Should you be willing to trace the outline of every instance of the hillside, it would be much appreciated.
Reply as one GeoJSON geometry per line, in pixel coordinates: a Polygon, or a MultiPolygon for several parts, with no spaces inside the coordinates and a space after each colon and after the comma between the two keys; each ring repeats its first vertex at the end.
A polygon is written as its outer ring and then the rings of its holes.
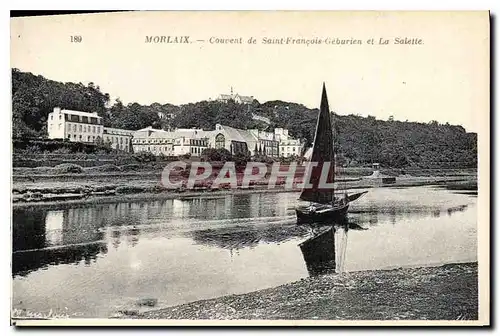
{"type": "MultiPolygon", "coordinates": [[[[46,136],[46,117],[55,106],[82,111],[97,111],[104,119],[104,124],[108,126],[133,130],[149,126],[158,127],[197,127],[205,129],[213,129],[217,123],[240,128],[264,127],[250,117],[253,112],[271,119],[270,128],[279,127],[288,128],[292,137],[303,138],[309,146],[314,141],[314,132],[318,110],[308,108],[299,104],[280,101],[269,101],[262,104],[255,100],[251,105],[242,105],[234,102],[224,103],[213,101],[205,101],[177,106],[170,104],[160,104],[142,105],[135,103],[125,105],[118,99],[111,107],[109,94],[101,92],[100,87],[90,83],[86,86],[81,83],[61,83],[28,73],[12,69],[12,81],[13,137],[36,136],[46,136]],[[174,115],[172,120],[160,119],[159,114],[174,115]]],[[[347,116],[334,114],[333,122],[337,136],[337,150],[343,163],[351,165],[361,165],[379,161],[383,166],[398,167],[415,166],[425,168],[471,168],[477,166],[477,134],[466,132],[462,126],[442,125],[434,121],[425,123],[377,120],[373,117],[347,116]]]]}

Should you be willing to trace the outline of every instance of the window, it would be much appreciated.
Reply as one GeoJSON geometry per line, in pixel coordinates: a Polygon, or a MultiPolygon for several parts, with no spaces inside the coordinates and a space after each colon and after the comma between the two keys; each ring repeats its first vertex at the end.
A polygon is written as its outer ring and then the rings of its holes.
{"type": "Polygon", "coordinates": [[[51,120],[53,120],[53,115],[51,115],[51,120]]]}
{"type": "Polygon", "coordinates": [[[94,126],[92,126],[93,130],[92,129],[93,133],[96,133],[96,127],[94,126]]]}
{"type": "Polygon", "coordinates": [[[88,136],[87,139],[88,142],[90,142],[90,136],[88,136]]]}
{"type": "Polygon", "coordinates": [[[215,139],[215,147],[216,149],[221,148],[225,148],[225,138],[223,134],[218,134],[215,139]]]}
{"type": "Polygon", "coordinates": [[[92,136],[92,141],[95,141],[95,136],[92,136]]]}
{"type": "Polygon", "coordinates": [[[78,135],[74,134],[74,138],[76,141],[77,136],[78,135]]]}
{"type": "Polygon", "coordinates": [[[68,134],[67,137],[69,139],[71,139],[71,134],[68,134]]]}
{"type": "Polygon", "coordinates": [[[124,143],[123,142],[123,138],[120,137],[120,144],[124,143]]]}
{"type": "Polygon", "coordinates": [[[73,124],[73,131],[76,132],[77,125],[75,124],[73,124]]]}
{"type": "Polygon", "coordinates": [[[79,135],[79,139],[82,140],[82,135],[79,135]]]}
{"type": "Polygon", "coordinates": [[[62,115],[60,113],[59,118],[60,121],[62,119],[62,115]]]}
{"type": "Polygon", "coordinates": [[[81,133],[82,129],[82,125],[79,125],[79,130],[81,133]]]}
{"type": "Polygon", "coordinates": [[[62,126],[62,125],[60,122],[58,125],[58,129],[60,130],[62,126]]]}

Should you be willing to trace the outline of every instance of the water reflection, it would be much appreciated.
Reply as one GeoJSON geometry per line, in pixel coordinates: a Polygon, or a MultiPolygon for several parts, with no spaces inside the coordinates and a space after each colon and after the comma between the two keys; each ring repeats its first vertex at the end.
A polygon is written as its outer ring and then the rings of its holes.
{"type": "Polygon", "coordinates": [[[432,206],[424,206],[402,207],[398,204],[390,205],[386,205],[382,207],[378,207],[373,204],[355,208],[349,212],[350,218],[363,223],[368,223],[372,226],[377,226],[380,220],[385,223],[389,221],[392,225],[396,225],[398,221],[412,217],[421,218],[425,218],[426,216],[436,218],[444,214],[452,215],[457,212],[464,212],[468,207],[467,203],[451,207],[443,207],[438,205],[432,206]]]}
{"type": "Polygon", "coordinates": [[[335,234],[336,229],[332,226],[299,244],[303,256],[310,276],[315,276],[323,274],[336,272],[336,267],[335,234]]]}
{"type": "MultiPolygon", "coordinates": [[[[177,209],[175,215],[185,218],[187,217],[228,219],[229,218],[249,218],[264,217],[285,216],[289,211],[287,202],[283,203],[277,194],[257,193],[247,194],[216,196],[190,197],[186,197],[179,200],[174,200],[174,207],[177,209]]],[[[288,198],[283,199],[288,201],[288,198]]]]}
{"type": "Polygon", "coordinates": [[[24,276],[35,270],[46,268],[50,265],[67,264],[73,264],[77,265],[83,261],[85,265],[89,265],[97,259],[98,255],[106,254],[108,252],[106,244],[101,242],[96,242],[83,245],[71,246],[64,246],[58,249],[38,250],[34,250],[23,252],[19,252],[13,253],[13,260],[12,265],[13,275],[19,275],[24,276]]]}
{"type": "MultiPolygon", "coordinates": [[[[83,260],[90,261],[107,252],[107,243],[115,250],[124,244],[129,247],[135,247],[139,242],[141,234],[140,227],[147,223],[145,230],[150,232],[152,227],[157,231],[165,226],[179,229],[207,225],[203,220],[215,220],[219,222],[228,219],[271,217],[286,214],[288,210],[284,203],[277,202],[277,195],[267,194],[250,194],[246,195],[227,195],[220,197],[204,197],[143,202],[129,202],[98,205],[89,207],[58,210],[30,209],[13,209],[13,275],[23,275],[41,268],[62,263],[70,264],[83,260]],[[154,228],[154,223],[158,223],[162,226],[154,228]]],[[[244,230],[225,233],[220,237],[209,230],[193,233],[193,239],[201,243],[233,248],[249,247],[265,241],[277,243],[295,236],[301,232],[279,232],[272,230],[240,233],[244,230]],[[238,243],[235,239],[236,235],[240,237],[238,243]]]]}
{"type": "Polygon", "coordinates": [[[339,273],[343,271],[347,245],[347,234],[349,230],[365,231],[369,228],[365,228],[346,217],[342,220],[330,224],[322,223],[314,223],[305,226],[310,228],[311,237],[300,243],[299,247],[303,256],[310,277],[312,277],[324,274],[335,273],[339,273]]]}
{"type": "Polygon", "coordinates": [[[237,294],[280,285],[325,272],[353,271],[450,262],[474,261],[477,257],[476,227],[477,215],[476,199],[442,190],[419,188],[392,190],[382,188],[373,190],[353,205],[347,226],[335,226],[330,260],[334,260],[329,269],[318,267],[314,259],[304,255],[299,245],[312,235],[308,227],[296,225],[295,208],[299,194],[289,193],[274,194],[270,193],[198,197],[169,200],[90,205],[85,208],[46,210],[22,209],[13,212],[13,298],[26,304],[26,309],[47,310],[63,303],[69,310],[89,312],[88,316],[107,316],[115,304],[127,304],[143,297],[157,297],[160,304],[171,305],[226,295],[237,294]]]}
{"type": "Polygon", "coordinates": [[[34,210],[28,212],[16,210],[13,211],[13,248],[12,261],[13,275],[25,275],[32,271],[52,265],[65,264],[77,264],[81,261],[88,265],[100,254],[104,254],[108,251],[106,245],[103,241],[103,234],[94,228],[95,209],[90,208],[72,209],[52,211],[34,210]]]}
{"type": "Polygon", "coordinates": [[[212,229],[197,230],[187,233],[194,241],[197,244],[208,246],[212,246],[224,249],[235,250],[254,247],[261,243],[274,243],[279,244],[292,239],[308,235],[308,229],[302,226],[296,226],[294,223],[278,225],[273,224],[267,225],[260,225],[252,227],[244,226],[236,226],[224,227],[212,229]]]}

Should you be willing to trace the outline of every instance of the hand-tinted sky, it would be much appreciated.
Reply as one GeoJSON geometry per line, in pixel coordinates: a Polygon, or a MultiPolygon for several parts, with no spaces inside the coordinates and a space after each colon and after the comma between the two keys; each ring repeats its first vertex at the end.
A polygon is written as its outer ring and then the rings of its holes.
{"type": "Polygon", "coordinates": [[[63,82],[93,82],[114,98],[119,97],[124,103],[135,102],[148,105],[154,102],[179,104],[215,98],[222,93],[229,93],[231,87],[241,95],[252,95],[261,102],[272,100],[282,100],[300,103],[312,108],[319,107],[322,83],[326,82],[331,109],[341,114],[372,115],[381,120],[393,115],[396,120],[425,121],[433,120],[463,125],[468,131],[477,131],[484,126],[477,114],[487,114],[489,97],[489,61],[488,16],[487,12],[451,13],[381,13],[369,12],[347,13],[331,12],[287,13],[155,12],[137,12],[21,18],[11,19],[11,66],[63,82]],[[261,43],[264,37],[361,39],[363,45],[265,45],[261,43]],[[145,42],[147,36],[189,35],[192,44],[153,44],[145,42]],[[421,38],[424,45],[367,45],[368,38],[392,40],[397,37],[421,38]],[[257,39],[256,45],[215,45],[208,42],[211,37],[257,39]],[[82,43],[70,43],[71,35],[82,36],[82,43]]]}

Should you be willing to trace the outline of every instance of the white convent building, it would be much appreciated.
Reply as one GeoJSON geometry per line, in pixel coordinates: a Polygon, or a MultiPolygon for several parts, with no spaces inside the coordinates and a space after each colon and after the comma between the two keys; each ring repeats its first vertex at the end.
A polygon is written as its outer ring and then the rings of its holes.
{"type": "Polygon", "coordinates": [[[301,156],[304,144],[301,140],[290,137],[287,129],[277,128],[272,133],[255,129],[244,130],[217,124],[214,130],[192,129],[179,129],[168,131],[148,127],[137,131],[133,131],[107,127],[103,126],[102,118],[95,112],[86,112],[67,110],[56,107],[48,116],[48,138],[53,139],[65,139],[76,142],[108,144],[112,148],[119,150],[138,152],[144,151],[153,153],[154,155],[179,156],[188,154],[192,156],[200,156],[206,148],[226,148],[231,154],[248,153],[253,156],[262,155],[272,157],[282,157],[301,156]]]}
{"type": "Polygon", "coordinates": [[[189,129],[177,129],[173,131],[165,131],[148,127],[134,132],[133,137],[132,144],[134,152],[147,151],[156,155],[177,156],[189,154],[192,156],[200,156],[206,148],[226,148],[232,155],[237,154],[250,153],[251,156],[263,155],[271,157],[282,157],[301,156],[304,144],[301,140],[291,138],[288,134],[288,130],[280,128],[276,128],[273,132],[267,132],[256,129],[244,130],[222,125],[217,123],[215,130],[189,129]]]}
{"type": "Polygon", "coordinates": [[[227,102],[231,100],[235,101],[236,103],[243,104],[250,104],[254,101],[254,97],[252,96],[247,96],[239,95],[238,93],[234,94],[233,93],[233,89],[231,86],[231,92],[228,96],[228,94],[220,94],[217,100],[223,102],[227,102]]]}
{"type": "Polygon", "coordinates": [[[95,143],[100,143],[109,144],[111,148],[126,151],[131,151],[131,142],[133,131],[106,127],[103,126],[102,119],[96,112],[86,112],[62,109],[56,106],[49,114],[47,124],[48,137],[51,139],[66,139],[74,142],[95,143]]]}

